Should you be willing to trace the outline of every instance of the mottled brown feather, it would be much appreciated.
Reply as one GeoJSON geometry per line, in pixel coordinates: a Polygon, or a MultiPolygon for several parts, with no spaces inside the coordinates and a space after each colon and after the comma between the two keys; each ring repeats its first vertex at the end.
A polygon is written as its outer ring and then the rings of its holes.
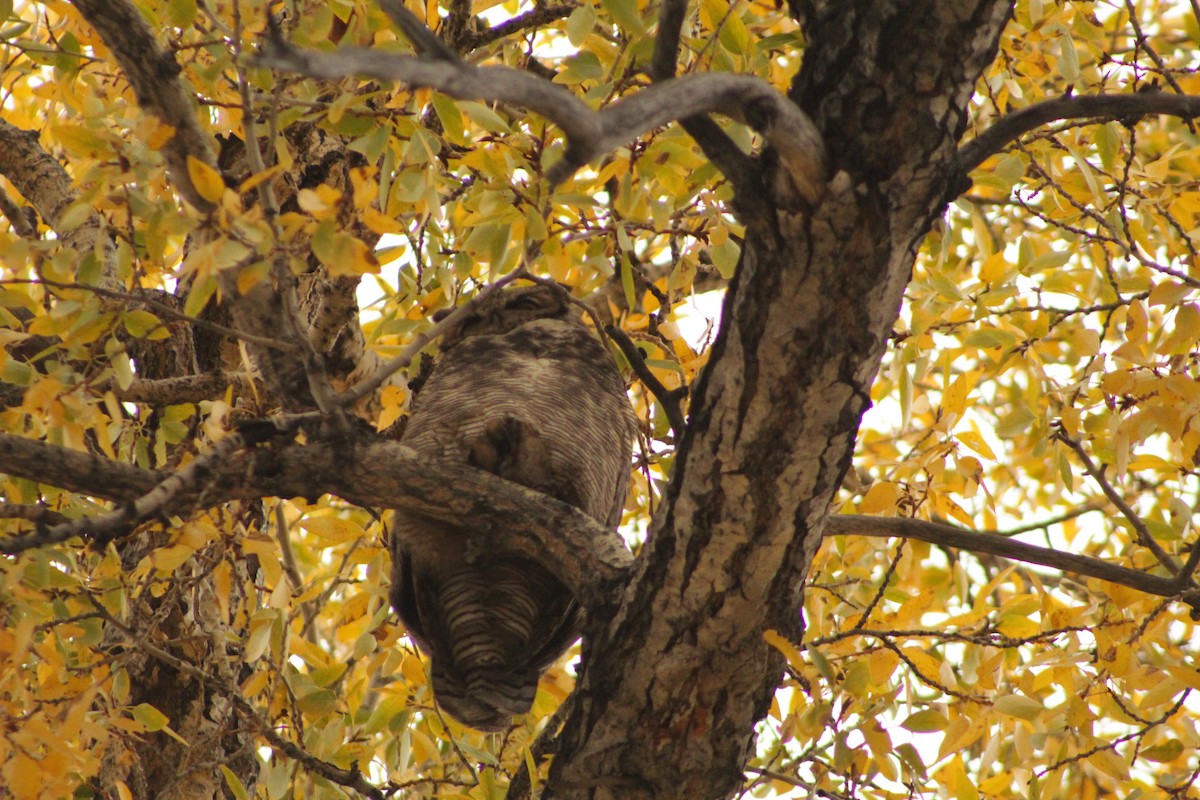
{"type": "MultiPolygon", "coordinates": [[[[401,441],[431,459],[468,463],[571,504],[610,527],[619,523],[628,482],[635,423],[621,376],[608,352],[554,287],[540,285],[499,291],[443,337],[442,354],[416,398],[401,441]]],[[[503,728],[532,704],[539,676],[579,636],[580,610],[569,590],[544,566],[497,548],[491,531],[469,519],[450,527],[397,513],[392,537],[393,565],[392,603],[413,638],[430,657],[435,697],[442,709],[469,725],[486,730],[503,728]]]]}

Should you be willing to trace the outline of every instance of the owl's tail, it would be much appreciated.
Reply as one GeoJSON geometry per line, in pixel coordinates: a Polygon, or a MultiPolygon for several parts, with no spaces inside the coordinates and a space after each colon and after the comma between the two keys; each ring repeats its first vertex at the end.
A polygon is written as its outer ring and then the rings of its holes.
{"type": "Polygon", "coordinates": [[[435,659],[432,664],[432,680],[435,699],[444,711],[468,726],[485,731],[506,730],[512,723],[513,717],[529,711],[536,694],[538,676],[507,673],[500,671],[485,672],[476,670],[465,680],[451,672],[442,670],[435,659]]]}
{"type": "Polygon", "coordinates": [[[577,637],[578,609],[569,592],[540,565],[515,559],[496,559],[484,570],[468,567],[452,575],[441,587],[440,606],[449,641],[449,658],[435,656],[431,659],[434,696],[445,711],[468,725],[485,731],[508,727],[513,716],[527,712],[533,703],[540,673],[577,637]]]}

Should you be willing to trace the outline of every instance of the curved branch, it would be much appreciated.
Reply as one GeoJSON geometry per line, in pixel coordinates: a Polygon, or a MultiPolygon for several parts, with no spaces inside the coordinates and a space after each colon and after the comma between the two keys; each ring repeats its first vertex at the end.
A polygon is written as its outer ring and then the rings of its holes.
{"type": "Polygon", "coordinates": [[[546,175],[552,184],[561,183],[579,168],[639,136],[672,121],[717,112],[756,129],[777,152],[804,198],[814,203],[822,194],[827,171],[825,148],[816,127],[799,108],[764,81],[752,76],[723,73],[686,76],[656,83],[597,112],[565,88],[519,70],[501,66],[474,67],[447,56],[449,49],[426,30],[419,38],[418,49],[429,53],[428,57],[405,56],[361,48],[344,48],[329,54],[297,49],[276,36],[268,40],[258,60],[259,65],[291,71],[317,78],[337,80],[353,75],[381,80],[398,80],[414,86],[433,88],[453,98],[510,103],[532,110],[560,126],[568,141],[563,158],[546,175]]]}
{"type": "MultiPolygon", "coordinates": [[[[761,172],[758,162],[747,154],[707,115],[680,118],[680,124],[699,146],[706,156],[727,177],[734,189],[734,205],[738,214],[747,218],[765,218],[769,213],[761,172]]],[[[663,0],[660,6],[654,50],[648,74],[655,83],[675,78],[682,29],[687,13],[687,0],[663,0]]]]}
{"type": "Polygon", "coordinates": [[[1042,125],[1059,120],[1093,118],[1112,120],[1136,119],[1153,114],[1165,114],[1186,119],[1200,117],[1200,96],[1146,92],[1135,94],[1107,94],[1063,97],[1042,102],[1003,117],[978,136],[959,148],[958,155],[960,165],[964,174],[976,168],[991,155],[999,151],[1009,142],[1042,125]]]}

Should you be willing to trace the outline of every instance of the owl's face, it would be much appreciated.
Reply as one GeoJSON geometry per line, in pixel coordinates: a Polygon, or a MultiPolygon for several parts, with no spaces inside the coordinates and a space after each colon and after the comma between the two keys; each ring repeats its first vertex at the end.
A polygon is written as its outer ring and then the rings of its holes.
{"type": "MultiPolygon", "coordinates": [[[[568,302],[555,287],[539,284],[532,286],[504,289],[489,296],[464,319],[445,333],[442,339],[442,349],[446,349],[462,339],[473,336],[503,334],[511,331],[532,320],[548,319],[579,320],[568,302]]],[[[445,314],[439,311],[434,320],[445,314]]]]}

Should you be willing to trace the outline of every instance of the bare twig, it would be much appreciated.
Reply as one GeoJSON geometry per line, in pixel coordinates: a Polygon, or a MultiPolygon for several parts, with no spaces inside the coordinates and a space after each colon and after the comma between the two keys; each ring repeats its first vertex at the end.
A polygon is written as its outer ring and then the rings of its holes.
{"type": "Polygon", "coordinates": [[[462,40],[463,52],[468,52],[491,43],[569,16],[579,4],[575,2],[562,2],[554,4],[538,4],[533,8],[496,25],[477,32],[469,33],[462,40]]]}
{"type": "Polygon", "coordinates": [[[1062,428],[1055,430],[1055,437],[1073,450],[1089,475],[1113,504],[1121,513],[1133,528],[1137,535],[1138,542],[1150,550],[1164,567],[1174,575],[1180,575],[1180,567],[1170,555],[1155,540],[1145,523],[1136,512],[1115,489],[1104,474],[1103,468],[1097,466],[1079,441],[1072,439],[1062,428]]]}
{"type": "Polygon", "coordinates": [[[639,379],[656,398],[666,413],[670,425],[677,440],[683,435],[686,424],[679,402],[681,398],[687,394],[687,386],[682,386],[676,390],[668,390],[651,372],[645,362],[645,357],[624,331],[615,326],[609,325],[603,329],[622,352],[639,379]]]}
{"type": "Polygon", "coordinates": [[[1153,114],[1165,114],[1188,119],[1200,116],[1200,96],[1147,92],[1135,94],[1106,94],[1083,96],[1069,96],[1041,102],[1001,118],[981,134],[958,149],[959,164],[964,174],[976,168],[991,155],[1001,150],[1007,143],[1040,126],[1057,120],[1091,118],[1102,120],[1137,118],[1153,114]]]}
{"type": "Polygon", "coordinates": [[[1057,516],[1001,530],[993,531],[996,535],[1008,537],[1037,530],[1043,530],[1056,525],[1102,509],[1106,506],[1103,501],[1095,500],[1081,505],[1057,516]]]}
{"type": "Polygon", "coordinates": [[[424,348],[441,336],[444,332],[460,322],[487,297],[496,291],[518,279],[530,277],[522,267],[493,282],[483,289],[470,300],[457,308],[448,315],[415,337],[401,353],[379,367],[373,375],[359,382],[336,398],[341,407],[349,407],[378,389],[394,373],[408,366],[424,348]]]}

